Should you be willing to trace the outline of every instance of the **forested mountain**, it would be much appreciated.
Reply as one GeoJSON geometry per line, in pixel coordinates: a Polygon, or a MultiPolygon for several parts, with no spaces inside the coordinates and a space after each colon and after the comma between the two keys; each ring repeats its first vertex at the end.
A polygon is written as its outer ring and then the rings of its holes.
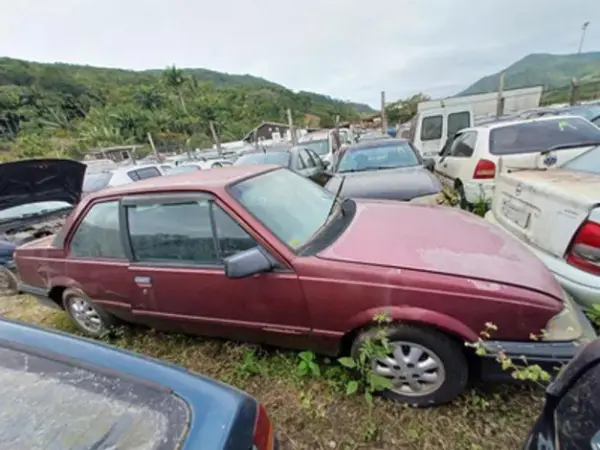
{"type": "Polygon", "coordinates": [[[46,154],[78,154],[91,147],[146,142],[147,133],[151,132],[157,145],[182,145],[202,147],[211,145],[209,122],[214,120],[223,141],[239,139],[263,120],[286,121],[286,108],[292,109],[297,124],[302,124],[306,113],[319,117],[321,126],[331,126],[337,114],[342,120],[357,118],[360,112],[371,111],[368,106],[348,103],[317,94],[306,92],[297,93],[269,81],[248,75],[231,75],[203,69],[181,70],[175,67],[141,72],[63,64],[43,64],[0,57],[0,148],[12,156],[40,156],[46,154]]]}
{"type": "MultiPolygon", "coordinates": [[[[505,89],[512,89],[542,85],[548,91],[564,88],[569,85],[573,77],[577,78],[581,85],[600,84],[600,52],[588,52],[580,54],[555,55],[551,54],[531,54],[514,63],[505,69],[505,89]]],[[[496,91],[499,83],[500,72],[480,79],[458,95],[466,95],[492,92],[496,91]]]]}

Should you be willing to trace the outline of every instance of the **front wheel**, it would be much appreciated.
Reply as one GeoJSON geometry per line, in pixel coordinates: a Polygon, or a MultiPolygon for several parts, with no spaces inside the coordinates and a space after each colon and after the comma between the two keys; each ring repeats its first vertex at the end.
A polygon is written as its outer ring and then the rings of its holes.
{"type": "MultiPolygon", "coordinates": [[[[390,352],[387,357],[376,359],[371,362],[373,372],[390,380],[393,387],[380,393],[386,398],[420,407],[439,405],[453,401],[464,389],[468,380],[468,364],[461,347],[446,335],[433,330],[410,325],[399,324],[390,326],[384,329],[390,344],[390,352]]],[[[367,340],[376,338],[377,329],[370,329],[360,334],[352,346],[352,357],[357,359],[361,348],[367,340]]]]}

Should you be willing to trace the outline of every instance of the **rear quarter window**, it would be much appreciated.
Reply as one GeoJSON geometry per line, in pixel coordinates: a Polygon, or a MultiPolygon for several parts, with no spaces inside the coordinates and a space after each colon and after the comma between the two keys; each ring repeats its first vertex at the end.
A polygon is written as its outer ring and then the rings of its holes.
{"type": "Polygon", "coordinates": [[[62,360],[0,346],[0,404],[11,406],[0,409],[0,449],[44,449],[79,450],[85,449],[156,450],[177,450],[186,436],[190,413],[186,403],[166,389],[131,378],[115,375],[76,366],[62,360]]]}

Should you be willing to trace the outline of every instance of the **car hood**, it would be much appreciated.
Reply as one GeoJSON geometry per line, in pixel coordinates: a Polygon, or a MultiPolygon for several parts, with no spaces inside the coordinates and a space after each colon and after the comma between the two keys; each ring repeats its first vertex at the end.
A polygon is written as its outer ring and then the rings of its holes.
{"type": "Polygon", "coordinates": [[[375,170],[362,172],[353,172],[337,174],[327,183],[326,188],[332,192],[336,193],[342,179],[345,179],[341,194],[345,197],[360,198],[371,198],[407,201],[414,198],[438,193],[442,189],[439,181],[433,174],[423,167],[407,167],[394,169],[375,170]]]}
{"type": "Polygon", "coordinates": [[[509,234],[474,215],[455,208],[409,204],[389,201],[360,201],[356,202],[356,215],[348,228],[333,244],[318,254],[319,258],[355,263],[431,272],[515,286],[544,293],[562,301],[562,289],[547,268],[522,244],[509,234]]]}
{"type": "Polygon", "coordinates": [[[0,164],[0,210],[2,210],[26,204],[49,201],[61,201],[76,205],[80,200],[86,167],[83,163],[67,159],[31,159],[0,164]]]}

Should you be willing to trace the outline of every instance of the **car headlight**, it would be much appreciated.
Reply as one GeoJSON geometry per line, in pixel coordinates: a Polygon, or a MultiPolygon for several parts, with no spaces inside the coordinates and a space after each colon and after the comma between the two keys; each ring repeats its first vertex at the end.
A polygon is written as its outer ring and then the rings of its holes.
{"type": "Polygon", "coordinates": [[[430,205],[443,205],[446,200],[444,194],[441,192],[437,193],[413,198],[408,202],[412,203],[430,205]]]}
{"type": "Polygon", "coordinates": [[[582,336],[583,330],[576,307],[574,306],[572,298],[565,292],[563,296],[564,300],[564,306],[561,312],[552,318],[550,320],[546,326],[545,332],[543,333],[542,340],[547,341],[571,341],[576,340],[582,336]]]}

